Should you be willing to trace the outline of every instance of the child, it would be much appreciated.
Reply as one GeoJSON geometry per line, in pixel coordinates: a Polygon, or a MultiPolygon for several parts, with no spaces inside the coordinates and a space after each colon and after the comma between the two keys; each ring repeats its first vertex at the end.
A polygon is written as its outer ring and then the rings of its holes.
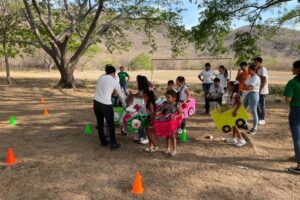
{"type": "MultiPolygon", "coordinates": [[[[181,114],[179,106],[178,108],[177,97],[177,93],[173,90],[168,90],[166,93],[166,101],[163,106],[161,112],[162,116],[157,117],[157,120],[161,120],[161,121],[170,119],[171,115],[177,112],[181,114]]],[[[176,139],[175,132],[173,135],[169,136],[166,137],[167,150],[166,153],[172,156],[175,156],[176,154],[176,139]],[[171,142],[172,144],[172,152],[171,149],[171,142]]]]}
{"type": "Polygon", "coordinates": [[[120,72],[118,73],[119,81],[121,89],[123,89],[124,92],[127,96],[127,82],[129,81],[130,77],[128,73],[124,71],[124,66],[120,66],[120,72]]]}
{"type": "Polygon", "coordinates": [[[227,88],[228,76],[228,70],[222,65],[220,65],[219,68],[219,72],[220,72],[217,76],[218,79],[219,77],[220,81],[220,85],[224,90],[225,94],[227,92],[227,88]]]}
{"type": "Polygon", "coordinates": [[[153,121],[155,113],[155,95],[153,91],[149,90],[149,88],[144,88],[143,91],[143,95],[144,101],[146,105],[146,109],[148,114],[149,114],[148,123],[146,130],[146,133],[148,137],[149,143],[149,147],[145,148],[145,151],[153,153],[157,151],[158,151],[158,147],[155,141],[153,134],[153,121]]]}
{"type": "MultiPolygon", "coordinates": [[[[219,78],[215,78],[214,80],[214,84],[210,87],[210,90],[208,96],[209,101],[214,101],[220,104],[221,106],[222,102],[222,98],[224,93],[224,89],[220,84],[220,80],[219,78]]],[[[206,109],[209,111],[210,104],[209,107],[206,109]]]]}
{"type": "MultiPolygon", "coordinates": [[[[187,86],[186,87],[185,78],[183,76],[179,76],[178,78],[177,76],[176,83],[178,87],[177,90],[177,97],[178,95],[177,101],[180,103],[185,103],[190,97],[190,93],[187,86]]],[[[186,134],[186,122],[184,118],[183,120],[180,129],[178,131],[179,134],[182,133],[186,134]]]]}
{"type": "Polygon", "coordinates": [[[111,98],[113,107],[122,107],[122,104],[120,100],[118,95],[117,95],[116,91],[113,91],[112,96],[111,98]]]}
{"type": "Polygon", "coordinates": [[[176,90],[174,88],[174,81],[173,80],[169,80],[167,84],[167,88],[166,92],[170,90],[174,90],[176,93],[176,90]]]}
{"type": "Polygon", "coordinates": [[[247,68],[247,64],[246,62],[242,62],[241,64],[240,62],[240,69],[239,67],[236,79],[239,83],[239,94],[242,98],[243,96],[243,92],[245,83],[249,76],[247,68]]]}
{"type": "MultiPolygon", "coordinates": [[[[134,94],[128,96],[132,97],[131,98],[131,104],[129,105],[133,104],[134,100],[137,99],[141,99],[142,103],[140,111],[142,111],[144,114],[146,109],[145,104],[143,98],[143,91],[144,89],[149,87],[148,80],[145,76],[138,75],[136,78],[136,81],[138,92],[134,94]]],[[[142,144],[148,144],[149,142],[147,136],[146,131],[143,127],[143,129],[139,129],[137,134],[136,135],[134,139],[134,141],[142,144]]]]}
{"type": "MultiPolygon", "coordinates": [[[[242,103],[241,104],[241,99],[239,93],[239,83],[236,81],[230,81],[228,84],[228,91],[231,92],[230,100],[229,104],[229,108],[235,108],[233,113],[232,114],[234,118],[237,114],[238,109],[241,107],[242,103]]],[[[233,126],[232,129],[233,129],[233,133],[232,137],[228,138],[226,138],[226,142],[229,143],[233,144],[239,147],[240,147],[246,144],[246,142],[244,138],[242,136],[240,132],[237,127],[238,126],[233,126]]]]}

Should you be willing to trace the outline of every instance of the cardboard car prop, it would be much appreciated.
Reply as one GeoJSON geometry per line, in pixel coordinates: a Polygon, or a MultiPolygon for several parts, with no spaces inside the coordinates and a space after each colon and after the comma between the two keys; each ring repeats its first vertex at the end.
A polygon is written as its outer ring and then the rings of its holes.
{"type": "Polygon", "coordinates": [[[244,107],[241,105],[237,112],[237,114],[234,118],[232,114],[234,112],[235,108],[235,107],[228,109],[228,106],[217,106],[216,109],[211,111],[210,114],[210,115],[214,122],[218,130],[221,132],[227,133],[231,131],[233,126],[235,126],[235,125],[240,128],[244,126],[249,118],[249,116],[244,107]]]}

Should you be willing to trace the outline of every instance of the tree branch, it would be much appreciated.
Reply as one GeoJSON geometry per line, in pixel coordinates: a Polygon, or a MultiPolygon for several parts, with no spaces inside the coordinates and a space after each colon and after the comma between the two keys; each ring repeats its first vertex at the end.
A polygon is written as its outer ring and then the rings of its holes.
{"type": "Polygon", "coordinates": [[[39,5],[38,5],[36,0],[32,0],[33,5],[35,9],[36,10],[39,17],[39,19],[41,22],[43,26],[49,34],[52,40],[59,46],[61,45],[61,43],[51,28],[46,22],[44,16],[43,16],[39,7],[39,5]]]}
{"type": "Polygon", "coordinates": [[[47,0],[48,15],[48,24],[51,29],[52,29],[53,24],[52,21],[52,13],[51,4],[51,0],[47,0]]]}
{"type": "Polygon", "coordinates": [[[70,62],[72,66],[72,64],[77,62],[79,58],[79,56],[83,53],[87,46],[89,42],[91,36],[97,24],[97,22],[104,7],[104,0],[99,0],[98,7],[98,8],[92,22],[91,23],[87,32],[85,35],[85,36],[79,47],[76,51],[72,57],[71,57],[69,62],[70,62]]]}
{"type": "Polygon", "coordinates": [[[34,20],[34,18],[32,12],[31,13],[30,7],[27,1],[28,0],[23,0],[25,7],[26,13],[24,10],[24,14],[28,22],[33,30],[34,33],[37,38],[39,43],[44,50],[50,55],[52,53],[51,50],[44,42],[37,26],[34,20]]]}

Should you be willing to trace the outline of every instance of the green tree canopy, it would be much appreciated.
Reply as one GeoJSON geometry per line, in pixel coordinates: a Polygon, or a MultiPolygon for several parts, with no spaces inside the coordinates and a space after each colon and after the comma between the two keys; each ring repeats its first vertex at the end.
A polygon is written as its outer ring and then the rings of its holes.
{"type": "Polygon", "coordinates": [[[216,54],[224,53],[228,50],[224,45],[224,39],[229,33],[234,20],[242,20],[249,24],[249,28],[247,29],[236,33],[235,40],[231,47],[234,52],[237,63],[241,61],[247,61],[254,56],[259,55],[260,51],[256,43],[259,38],[263,36],[268,36],[276,31],[278,27],[282,26],[289,22],[293,22],[294,25],[299,25],[300,20],[299,13],[300,5],[297,6],[289,11],[287,11],[286,5],[294,0],[266,0],[262,1],[242,0],[204,0],[202,1],[196,1],[199,5],[201,11],[198,25],[192,28],[192,41],[194,41],[197,49],[207,49],[216,54]],[[266,19],[262,18],[263,13],[273,11],[278,14],[266,19]]]}
{"type": "Polygon", "coordinates": [[[27,19],[40,46],[51,56],[59,70],[61,75],[61,79],[58,85],[61,87],[74,87],[75,80],[73,76],[73,73],[79,60],[86,50],[92,45],[98,43],[104,44],[110,52],[117,50],[127,50],[131,43],[126,36],[125,31],[133,27],[145,33],[147,37],[145,43],[152,47],[152,51],[156,51],[156,46],[153,31],[164,27],[167,33],[166,36],[170,39],[174,55],[179,54],[186,43],[187,34],[183,25],[179,14],[181,10],[179,5],[181,1],[177,0],[172,1],[166,0],[109,0],[78,0],[74,1],[60,0],[23,0],[27,19]]]}

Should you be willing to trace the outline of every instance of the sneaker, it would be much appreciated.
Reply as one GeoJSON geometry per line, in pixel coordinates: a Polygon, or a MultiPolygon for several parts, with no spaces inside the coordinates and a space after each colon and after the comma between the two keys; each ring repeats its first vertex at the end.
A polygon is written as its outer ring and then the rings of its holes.
{"type": "Polygon", "coordinates": [[[158,151],[159,147],[157,146],[152,148],[152,152],[154,152],[158,151]]]}
{"type": "Polygon", "coordinates": [[[146,152],[150,152],[153,153],[157,151],[158,151],[158,146],[154,147],[153,146],[149,147],[146,147],[145,150],[146,152]]]}
{"type": "Polygon", "coordinates": [[[170,155],[172,156],[176,156],[176,151],[172,151],[170,155]]]}
{"type": "Polygon", "coordinates": [[[146,138],[147,139],[141,138],[140,140],[140,144],[148,144],[149,142],[150,141],[146,138]]]}
{"type": "Polygon", "coordinates": [[[265,120],[259,120],[258,124],[261,125],[265,125],[266,124],[265,120]]]}
{"type": "Polygon", "coordinates": [[[110,148],[112,149],[110,150],[115,150],[119,148],[120,148],[121,145],[119,144],[112,144],[110,148]]]}
{"type": "Polygon", "coordinates": [[[127,136],[128,135],[126,131],[125,130],[121,130],[121,135],[123,136],[127,136]]]}
{"type": "Polygon", "coordinates": [[[300,174],[300,168],[298,167],[292,167],[288,168],[288,170],[289,171],[296,174],[300,174]]]}
{"type": "Polygon", "coordinates": [[[233,144],[237,144],[238,140],[237,142],[237,138],[229,137],[225,139],[226,143],[233,144]]]}
{"type": "Polygon", "coordinates": [[[247,134],[255,135],[256,133],[256,129],[252,129],[246,133],[249,133],[247,134]]]}
{"type": "Polygon", "coordinates": [[[171,155],[171,150],[169,149],[168,148],[165,152],[165,154],[169,155],[170,153],[171,155]]]}
{"type": "Polygon", "coordinates": [[[247,142],[246,143],[245,139],[239,139],[235,145],[238,147],[240,147],[246,144],[247,142]]]}

